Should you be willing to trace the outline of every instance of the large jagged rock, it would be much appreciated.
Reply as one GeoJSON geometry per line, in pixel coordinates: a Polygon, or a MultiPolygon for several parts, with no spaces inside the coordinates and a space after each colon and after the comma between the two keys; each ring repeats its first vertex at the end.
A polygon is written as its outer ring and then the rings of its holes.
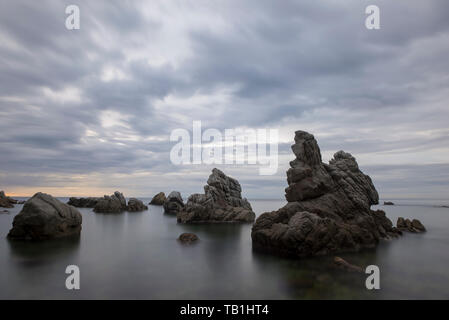
{"type": "Polygon", "coordinates": [[[0,191],[0,207],[9,208],[13,208],[15,203],[16,205],[18,201],[9,197],[5,195],[4,191],[0,191]]]}
{"type": "Polygon", "coordinates": [[[419,233],[426,232],[426,228],[424,226],[419,220],[415,219],[412,220],[408,219],[404,219],[403,217],[399,217],[397,221],[397,228],[401,231],[416,233],[419,233]]]}
{"type": "Polygon", "coordinates": [[[168,214],[172,214],[176,215],[184,206],[183,200],[181,195],[180,192],[176,191],[172,191],[168,196],[166,200],[163,205],[164,208],[164,212],[168,214]]]}
{"type": "Polygon", "coordinates": [[[72,206],[63,203],[56,199],[50,195],[42,193],[37,193],[25,203],[20,213],[14,217],[13,224],[13,228],[9,231],[8,238],[12,239],[29,240],[41,240],[74,235],[78,235],[81,231],[82,217],[78,210],[72,206]]]}
{"type": "Polygon", "coordinates": [[[67,204],[75,207],[84,208],[94,208],[96,204],[97,204],[99,200],[104,199],[99,197],[95,197],[81,198],[71,197],[68,202],[67,204]]]}
{"type": "Polygon", "coordinates": [[[148,210],[148,208],[141,200],[134,198],[130,198],[128,202],[127,210],[131,212],[135,212],[148,210]]]}
{"type": "Polygon", "coordinates": [[[94,211],[98,213],[119,213],[125,210],[127,210],[126,200],[122,193],[117,191],[112,195],[110,196],[105,195],[104,198],[100,198],[96,204],[94,208],[94,211]]]}
{"type": "Polygon", "coordinates": [[[155,205],[162,206],[165,202],[167,199],[164,192],[160,192],[152,198],[151,202],[148,204],[153,205],[155,205]]]}
{"type": "Polygon", "coordinates": [[[255,214],[252,210],[250,203],[246,199],[242,199],[241,194],[241,186],[237,180],[227,176],[221,171],[215,168],[209,177],[207,184],[204,188],[206,194],[194,194],[189,197],[186,206],[178,213],[177,217],[178,223],[195,223],[218,222],[253,222],[255,218],[255,214]]]}
{"type": "Polygon", "coordinates": [[[327,164],[322,162],[321,153],[314,136],[304,131],[296,131],[295,136],[295,144],[291,147],[297,159],[290,162],[291,167],[287,172],[288,186],[285,191],[288,204],[277,211],[265,213],[258,217],[252,229],[253,249],[287,256],[300,257],[322,255],[338,252],[357,251],[363,248],[376,246],[380,239],[396,237],[401,234],[381,210],[375,211],[370,210],[371,205],[378,204],[379,196],[369,176],[361,172],[354,157],[342,151],[335,153],[334,158],[327,164]]]}

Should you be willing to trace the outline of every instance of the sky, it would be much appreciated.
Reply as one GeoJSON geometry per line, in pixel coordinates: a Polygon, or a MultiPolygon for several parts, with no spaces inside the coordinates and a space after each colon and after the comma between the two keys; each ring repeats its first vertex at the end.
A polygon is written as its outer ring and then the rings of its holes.
{"type": "Polygon", "coordinates": [[[184,196],[202,191],[212,168],[217,167],[240,181],[244,196],[253,199],[282,199],[287,182],[285,173],[294,157],[290,148],[296,130],[306,130],[316,137],[326,163],[340,149],[355,155],[361,169],[372,178],[382,199],[408,198],[449,199],[449,2],[445,0],[322,0],[306,1],[242,0],[60,1],[0,0],[0,189],[11,195],[28,196],[40,191],[57,196],[101,196],[120,189],[126,196],[149,197],[160,191],[180,190],[184,196]],[[230,128],[279,129],[279,167],[276,175],[260,176],[258,165],[175,165],[170,160],[170,133],[179,127],[192,131],[192,121],[201,121],[204,129],[213,128],[222,131],[230,128]],[[365,26],[365,7],[376,4],[380,9],[380,30],[368,30],[365,26]],[[80,7],[80,30],[67,30],[65,7],[72,3],[80,7]]]}

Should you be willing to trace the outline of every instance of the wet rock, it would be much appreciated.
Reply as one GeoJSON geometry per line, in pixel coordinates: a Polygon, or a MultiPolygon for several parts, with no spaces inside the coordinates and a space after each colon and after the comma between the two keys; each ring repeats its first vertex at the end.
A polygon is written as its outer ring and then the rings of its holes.
{"type": "Polygon", "coordinates": [[[71,197],[68,202],[67,204],[75,207],[86,208],[94,208],[98,202],[100,200],[104,198],[96,197],[81,198],[71,197]]]}
{"type": "Polygon", "coordinates": [[[178,241],[179,241],[184,244],[190,244],[200,239],[195,234],[191,233],[184,233],[179,236],[178,241]]]}
{"type": "Polygon", "coordinates": [[[164,192],[160,192],[152,198],[151,202],[148,204],[153,205],[157,205],[162,206],[165,202],[167,199],[164,192]]]}
{"type": "Polygon", "coordinates": [[[17,203],[17,200],[11,198],[6,196],[4,192],[5,191],[0,191],[0,207],[8,208],[12,208],[15,206],[13,205],[17,203]]]}
{"type": "Polygon", "coordinates": [[[426,230],[424,226],[419,220],[415,219],[412,220],[408,219],[404,219],[403,217],[399,217],[397,221],[397,222],[396,226],[398,230],[406,232],[419,233],[425,232],[426,230]]]}
{"type": "Polygon", "coordinates": [[[250,203],[246,199],[241,197],[241,188],[240,184],[237,180],[227,176],[221,171],[215,168],[209,177],[207,184],[204,188],[206,194],[194,194],[189,197],[186,206],[177,214],[177,219],[179,223],[239,222],[253,222],[255,218],[255,214],[252,210],[250,203]]]}
{"type": "Polygon", "coordinates": [[[119,213],[125,210],[127,210],[126,200],[122,193],[116,191],[113,195],[109,196],[105,195],[104,198],[100,198],[97,202],[94,208],[94,212],[99,213],[119,213]]]}
{"type": "Polygon", "coordinates": [[[295,144],[291,147],[296,157],[290,164],[291,168],[287,172],[287,178],[288,186],[285,191],[288,204],[276,211],[265,213],[258,217],[252,229],[253,249],[288,256],[299,257],[325,255],[337,252],[351,252],[366,248],[375,247],[381,239],[389,239],[401,235],[382,210],[373,211],[370,206],[378,204],[379,196],[369,176],[362,173],[359,168],[355,158],[350,154],[343,151],[336,152],[328,165],[322,162],[320,149],[313,135],[303,131],[296,131],[295,136],[295,144]]]}
{"type": "Polygon", "coordinates": [[[183,200],[181,194],[177,191],[172,191],[168,196],[166,200],[163,205],[164,209],[164,212],[168,214],[174,214],[176,215],[184,206],[183,200]]]}
{"type": "Polygon", "coordinates": [[[392,206],[394,205],[394,203],[390,201],[384,201],[384,205],[387,206],[387,205],[392,206]]]}
{"type": "Polygon", "coordinates": [[[349,272],[364,273],[364,271],[361,267],[348,263],[347,261],[340,257],[336,256],[335,258],[334,256],[333,264],[338,268],[349,272]]]}
{"type": "Polygon", "coordinates": [[[25,203],[20,213],[14,217],[13,224],[13,228],[9,231],[8,238],[12,239],[27,240],[41,240],[75,235],[79,235],[81,229],[82,217],[78,210],[72,206],[63,203],[50,195],[42,193],[37,193],[25,203]]]}
{"type": "Polygon", "coordinates": [[[131,212],[135,212],[148,210],[148,208],[146,205],[145,206],[141,200],[134,198],[130,198],[128,202],[127,210],[131,212]]]}

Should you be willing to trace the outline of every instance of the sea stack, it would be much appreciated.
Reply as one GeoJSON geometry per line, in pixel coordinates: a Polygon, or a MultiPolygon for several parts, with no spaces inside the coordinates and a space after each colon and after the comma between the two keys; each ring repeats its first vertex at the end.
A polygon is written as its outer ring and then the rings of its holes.
{"type": "Polygon", "coordinates": [[[160,192],[154,196],[149,204],[151,205],[155,205],[162,206],[165,202],[167,199],[164,192],[160,192]]]}
{"type": "Polygon", "coordinates": [[[252,229],[253,249],[286,256],[301,257],[323,255],[339,252],[357,251],[363,248],[375,247],[380,240],[399,236],[401,234],[381,210],[374,211],[369,207],[378,203],[379,197],[370,177],[361,172],[355,159],[351,154],[341,151],[337,152],[328,165],[322,162],[320,149],[313,135],[303,131],[296,131],[295,136],[295,144],[291,147],[296,157],[290,164],[291,168],[287,172],[287,178],[288,186],[285,191],[288,204],[276,211],[265,213],[258,217],[252,229]]]}
{"type": "Polygon", "coordinates": [[[172,191],[168,196],[165,201],[163,205],[165,214],[166,213],[175,215],[184,207],[184,203],[181,195],[180,192],[176,191],[172,191]]]}
{"type": "Polygon", "coordinates": [[[13,208],[15,203],[16,205],[18,201],[9,197],[6,196],[4,192],[5,191],[0,191],[0,207],[9,208],[13,208]]]}
{"type": "Polygon", "coordinates": [[[63,203],[50,195],[38,192],[25,203],[20,213],[15,216],[13,222],[13,228],[9,231],[8,238],[20,240],[42,240],[75,235],[79,235],[81,229],[82,217],[79,211],[72,206],[63,203]]]}
{"type": "Polygon", "coordinates": [[[177,215],[177,219],[179,223],[205,223],[228,222],[253,222],[255,218],[255,214],[252,210],[251,206],[247,199],[241,197],[242,190],[240,184],[236,179],[229,177],[219,170],[215,168],[207,181],[207,185],[204,188],[205,194],[194,194],[189,197],[186,205],[177,215]]]}

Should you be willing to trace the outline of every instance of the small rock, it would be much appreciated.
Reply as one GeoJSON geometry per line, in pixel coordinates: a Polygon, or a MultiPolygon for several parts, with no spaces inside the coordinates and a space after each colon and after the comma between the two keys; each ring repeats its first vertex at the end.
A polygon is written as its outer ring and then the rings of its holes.
{"type": "Polygon", "coordinates": [[[168,196],[166,200],[163,205],[165,213],[170,214],[174,214],[176,215],[184,206],[183,200],[181,195],[180,192],[176,191],[172,191],[168,196]]]}
{"type": "Polygon", "coordinates": [[[127,210],[131,212],[135,212],[148,210],[148,208],[146,205],[145,206],[141,200],[134,198],[130,198],[128,202],[127,210]]]}
{"type": "Polygon", "coordinates": [[[184,233],[179,236],[178,241],[185,244],[191,244],[191,243],[196,241],[200,239],[195,234],[191,233],[184,233]]]}
{"type": "Polygon", "coordinates": [[[162,206],[167,199],[164,192],[160,192],[152,198],[151,202],[148,204],[152,205],[155,205],[162,206]]]}
{"type": "Polygon", "coordinates": [[[394,203],[390,201],[384,201],[384,205],[385,205],[388,206],[386,205],[393,206],[394,204],[394,203]]]}
{"type": "Polygon", "coordinates": [[[336,256],[333,261],[334,265],[343,270],[351,272],[364,273],[364,271],[361,267],[348,263],[347,261],[340,257],[336,256]]]}
{"type": "Polygon", "coordinates": [[[0,212],[0,213],[7,214],[9,214],[9,211],[7,210],[3,210],[1,211],[0,212]]]}

